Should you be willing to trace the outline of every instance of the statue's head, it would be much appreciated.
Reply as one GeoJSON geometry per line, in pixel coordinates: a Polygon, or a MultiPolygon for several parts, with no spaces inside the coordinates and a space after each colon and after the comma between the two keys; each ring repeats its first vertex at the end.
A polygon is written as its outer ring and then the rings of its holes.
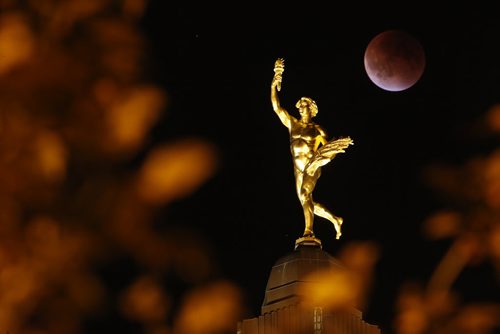
{"type": "Polygon", "coordinates": [[[318,112],[318,108],[315,101],[312,99],[308,97],[301,97],[296,104],[296,106],[299,110],[299,111],[302,116],[302,113],[306,112],[310,113],[311,118],[316,116],[318,112]]]}

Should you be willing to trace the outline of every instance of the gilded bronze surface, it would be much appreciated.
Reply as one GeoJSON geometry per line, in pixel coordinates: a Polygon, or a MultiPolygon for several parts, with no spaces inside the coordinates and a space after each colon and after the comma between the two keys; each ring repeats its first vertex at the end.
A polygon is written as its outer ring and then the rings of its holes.
{"type": "Polygon", "coordinates": [[[318,108],[315,101],[308,97],[303,97],[296,103],[300,116],[300,120],[290,115],[280,104],[278,93],[281,89],[282,77],[284,70],[284,60],[280,58],[275,61],[274,74],[271,86],[271,101],[274,110],[283,124],[288,128],[290,135],[290,146],[293,162],[297,194],[303,209],[305,221],[305,226],[303,237],[314,238],[313,226],[314,214],[330,221],[336,229],[336,239],[340,239],[343,219],[333,214],[321,204],[314,201],[312,195],[318,179],[321,174],[321,168],[328,163],[339,153],[344,153],[346,148],[354,142],[348,137],[328,140],[327,135],[323,128],[312,121],[318,112],[318,108]]]}

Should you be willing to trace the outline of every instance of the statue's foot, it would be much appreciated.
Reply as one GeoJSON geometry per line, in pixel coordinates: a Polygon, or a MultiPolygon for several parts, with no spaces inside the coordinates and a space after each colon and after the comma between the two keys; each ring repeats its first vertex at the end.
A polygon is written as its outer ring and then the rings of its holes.
{"type": "Polygon", "coordinates": [[[342,234],[341,231],[341,227],[343,223],[343,218],[339,217],[336,217],[336,231],[337,229],[336,239],[339,239],[342,234]]]}
{"type": "Polygon", "coordinates": [[[303,237],[310,237],[314,238],[315,236],[313,231],[309,229],[306,229],[304,232],[303,237]]]}

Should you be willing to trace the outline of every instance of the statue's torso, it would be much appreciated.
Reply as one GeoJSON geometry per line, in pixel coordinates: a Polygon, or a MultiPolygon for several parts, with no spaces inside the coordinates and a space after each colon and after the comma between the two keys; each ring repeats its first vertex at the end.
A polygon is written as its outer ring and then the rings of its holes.
{"type": "Polygon", "coordinates": [[[294,162],[294,166],[302,172],[305,168],[305,167],[310,160],[314,154],[314,149],[317,137],[322,135],[317,124],[312,123],[305,125],[298,121],[292,122],[290,130],[290,147],[292,155],[294,162]]]}

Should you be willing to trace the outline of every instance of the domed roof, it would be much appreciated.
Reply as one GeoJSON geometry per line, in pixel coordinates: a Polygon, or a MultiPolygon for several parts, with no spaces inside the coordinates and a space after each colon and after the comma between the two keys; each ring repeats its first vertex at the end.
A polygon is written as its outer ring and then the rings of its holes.
{"type": "Polygon", "coordinates": [[[283,306],[283,304],[295,303],[300,296],[300,291],[299,287],[303,284],[314,283],[318,276],[310,275],[316,271],[333,270],[341,270],[345,269],[341,263],[322,249],[319,245],[299,245],[295,250],[277,260],[271,271],[266,288],[265,296],[262,308],[263,314],[283,306]]]}

